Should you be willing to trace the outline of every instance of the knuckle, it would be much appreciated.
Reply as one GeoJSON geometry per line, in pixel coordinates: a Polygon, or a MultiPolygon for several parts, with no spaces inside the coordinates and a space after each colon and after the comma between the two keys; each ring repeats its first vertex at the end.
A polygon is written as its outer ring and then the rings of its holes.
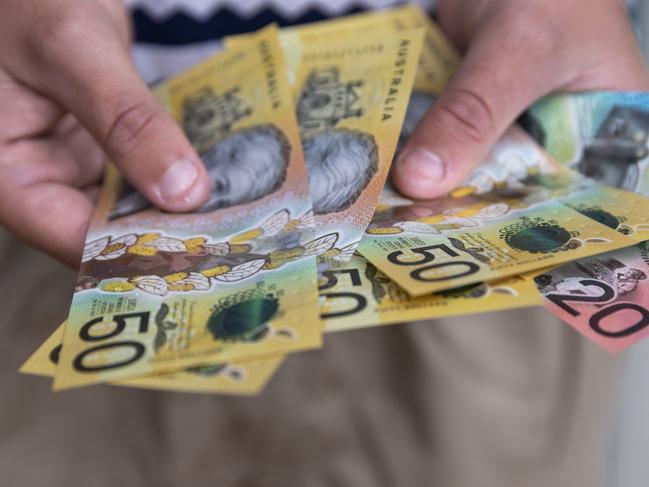
{"type": "Polygon", "coordinates": [[[79,52],[94,44],[97,40],[113,36],[116,28],[128,23],[123,15],[119,16],[115,6],[110,9],[105,5],[97,1],[62,1],[43,9],[36,17],[33,22],[33,30],[39,34],[29,37],[32,49],[39,60],[51,63],[67,63],[71,53],[79,52]]]}
{"type": "Polygon", "coordinates": [[[485,97],[473,90],[455,88],[447,90],[442,98],[438,102],[436,107],[439,113],[441,126],[452,132],[454,136],[460,139],[467,139],[476,143],[482,143],[486,141],[495,128],[493,112],[485,97]]]}
{"type": "Polygon", "coordinates": [[[38,26],[39,32],[39,36],[34,36],[35,46],[38,52],[46,56],[60,53],[62,49],[64,52],[71,47],[87,42],[87,38],[90,27],[95,20],[94,12],[84,6],[77,4],[72,5],[64,1],[60,8],[49,11],[45,16],[41,18],[38,26]]]}
{"type": "Polygon", "coordinates": [[[560,36],[561,29],[560,24],[563,20],[559,18],[545,5],[533,1],[515,9],[508,9],[497,22],[502,26],[503,38],[502,42],[512,46],[519,46],[520,51],[529,55],[533,52],[536,57],[541,54],[556,55],[555,47],[560,36]]]}
{"type": "Polygon", "coordinates": [[[119,109],[112,118],[112,122],[106,133],[102,138],[102,144],[109,154],[114,157],[123,157],[129,154],[139,143],[147,128],[153,124],[156,118],[158,110],[152,104],[145,102],[128,104],[123,108],[119,109]]]}

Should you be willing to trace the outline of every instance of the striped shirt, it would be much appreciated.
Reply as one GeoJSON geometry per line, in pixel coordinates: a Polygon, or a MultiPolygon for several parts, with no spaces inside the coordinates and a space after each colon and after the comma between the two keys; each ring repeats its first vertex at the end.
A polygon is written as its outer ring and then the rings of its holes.
{"type": "MultiPolygon", "coordinates": [[[[281,26],[317,21],[370,9],[388,8],[405,2],[394,0],[123,0],[131,10],[135,28],[135,44],[133,48],[133,55],[137,66],[145,80],[150,83],[163,79],[198,62],[221,48],[221,40],[223,36],[252,31],[274,22],[281,26]]],[[[428,9],[432,9],[434,0],[419,0],[417,3],[428,9]]]]}

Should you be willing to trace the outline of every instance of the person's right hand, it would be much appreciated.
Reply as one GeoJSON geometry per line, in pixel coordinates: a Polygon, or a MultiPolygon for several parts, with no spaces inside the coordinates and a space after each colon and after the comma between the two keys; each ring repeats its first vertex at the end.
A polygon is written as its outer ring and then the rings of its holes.
{"type": "Polygon", "coordinates": [[[177,125],[155,100],[136,72],[129,56],[129,22],[121,0],[0,0],[0,186],[0,222],[19,237],[73,266],[77,265],[102,174],[104,158],[108,157],[129,181],[154,204],[167,211],[189,211],[201,205],[207,197],[210,184],[203,164],[177,125]]]}

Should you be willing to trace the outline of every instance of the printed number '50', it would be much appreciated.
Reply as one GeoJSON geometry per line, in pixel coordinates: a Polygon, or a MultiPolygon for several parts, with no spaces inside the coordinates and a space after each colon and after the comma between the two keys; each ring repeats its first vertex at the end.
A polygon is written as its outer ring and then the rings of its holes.
{"type": "Polygon", "coordinates": [[[454,279],[471,275],[478,272],[481,268],[475,263],[470,261],[460,260],[455,260],[461,256],[457,251],[444,244],[436,244],[436,245],[414,248],[410,249],[413,253],[421,255],[423,257],[416,261],[405,261],[400,258],[405,254],[401,250],[390,253],[387,257],[388,261],[394,264],[402,266],[418,266],[434,261],[436,257],[434,251],[441,251],[452,259],[443,263],[432,264],[417,268],[410,272],[410,276],[417,281],[428,282],[437,282],[454,279]],[[453,275],[435,276],[426,276],[425,273],[432,270],[440,269],[447,267],[460,267],[459,271],[453,275]]]}
{"type": "Polygon", "coordinates": [[[320,296],[330,301],[342,298],[351,299],[355,301],[354,306],[348,309],[326,313],[321,313],[321,318],[324,319],[338,318],[355,314],[363,310],[367,305],[367,300],[363,295],[352,292],[334,292],[322,293],[322,291],[332,288],[338,284],[338,279],[337,274],[348,274],[350,278],[353,287],[362,286],[360,275],[358,269],[341,269],[339,270],[332,270],[324,271],[323,276],[327,281],[319,286],[320,296]]]}
{"type": "MultiPolygon", "coordinates": [[[[127,366],[139,360],[146,353],[146,348],[144,344],[133,340],[120,340],[96,345],[83,351],[76,356],[73,361],[73,365],[74,369],[80,372],[97,372],[127,366]],[[118,349],[132,350],[132,355],[122,360],[116,362],[98,365],[87,365],[85,361],[89,355],[102,351],[116,350],[118,349]]],[[[79,338],[85,342],[91,343],[104,341],[115,337],[119,335],[125,330],[128,321],[133,319],[137,320],[138,328],[138,332],[142,334],[147,332],[150,318],[150,312],[127,313],[129,314],[114,315],[112,319],[115,325],[111,330],[104,334],[93,334],[92,329],[104,322],[104,317],[99,317],[89,321],[83,325],[79,332],[79,338]]]]}

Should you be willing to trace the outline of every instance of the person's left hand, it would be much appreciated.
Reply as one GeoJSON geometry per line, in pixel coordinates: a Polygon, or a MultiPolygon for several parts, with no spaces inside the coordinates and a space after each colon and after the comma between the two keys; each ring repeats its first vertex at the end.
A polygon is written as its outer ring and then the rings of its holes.
{"type": "Polygon", "coordinates": [[[619,90],[649,90],[649,75],[629,22],[624,3],[618,0],[439,0],[439,13],[441,26],[459,47],[466,49],[464,61],[448,87],[421,121],[396,162],[393,173],[395,187],[408,196],[423,199],[436,197],[453,189],[465,179],[487,154],[491,146],[529,105],[546,94],[556,91],[619,90]]]}

